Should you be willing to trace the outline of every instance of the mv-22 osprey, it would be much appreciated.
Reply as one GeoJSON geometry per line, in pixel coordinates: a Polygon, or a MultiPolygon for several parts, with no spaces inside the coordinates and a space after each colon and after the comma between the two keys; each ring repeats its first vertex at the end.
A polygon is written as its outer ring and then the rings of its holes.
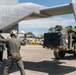
{"type": "Polygon", "coordinates": [[[0,0],[0,30],[2,30],[4,32],[11,32],[9,31],[13,29],[18,30],[18,22],[19,22],[25,19],[25,20],[29,20],[38,18],[42,18],[58,15],[67,14],[74,13],[75,19],[76,17],[76,0],[72,0],[72,3],[61,5],[53,7],[48,7],[32,3],[18,3],[18,0],[12,0],[14,1],[10,0],[0,0]]]}

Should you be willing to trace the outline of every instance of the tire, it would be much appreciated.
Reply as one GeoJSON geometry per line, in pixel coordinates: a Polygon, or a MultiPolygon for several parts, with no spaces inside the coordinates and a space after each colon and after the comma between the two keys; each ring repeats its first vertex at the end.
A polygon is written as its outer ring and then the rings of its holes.
{"type": "Polygon", "coordinates": [[[74,45],[74,51],[75,51],[73,55],[76,57],[76,42],[74,45]]]}
{"type": "Polygon", "coordinates": [[[75,58],[76,57],[76,53],[74,53],[75,58]]]}
{"type": "Polygon", "coordinates": [[[54,50],[54,55],[56,59],[63,59],[65,55],[65,52],[63,51],[58,50],[54,50]]]}

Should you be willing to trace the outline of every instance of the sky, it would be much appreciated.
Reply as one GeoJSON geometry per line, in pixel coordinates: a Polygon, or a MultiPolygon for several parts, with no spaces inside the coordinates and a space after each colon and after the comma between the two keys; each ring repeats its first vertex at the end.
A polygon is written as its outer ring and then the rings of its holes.
{"type": "MultiPolygon", "coordinates": [[[[75,26],[76,25],[74,17],[74,14],[69,14],[67,15],[59,15],[61,16],[57,15],[59,16],[54,16],[49,18],[39,19],[27,21],[21,21],[19,24],[19,31],[24,32],[24,33],[31,32],[36,35],[39,36],[39,35],[43,35],[43,34],[48,32],[48,30],[50,27],[54,27],[56,25],[63,25],[61,26],[65,27],[69,25],[75,26]]],[[[71,3],[71,0],[19,0],[19,3],[23,3],[30,2],[45,6],[50,7],[59,5],[71,3]]]]}

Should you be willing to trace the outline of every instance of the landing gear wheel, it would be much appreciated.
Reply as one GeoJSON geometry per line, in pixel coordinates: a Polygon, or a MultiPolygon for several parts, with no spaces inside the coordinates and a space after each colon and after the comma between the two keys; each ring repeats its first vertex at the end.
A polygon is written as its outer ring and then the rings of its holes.
{"type": "Polygon", "coordinates": [[[65,55],[65,52],[63,51],[58,50],[54,50],[54,55],[56,59],[63,59],[65,55]]]}

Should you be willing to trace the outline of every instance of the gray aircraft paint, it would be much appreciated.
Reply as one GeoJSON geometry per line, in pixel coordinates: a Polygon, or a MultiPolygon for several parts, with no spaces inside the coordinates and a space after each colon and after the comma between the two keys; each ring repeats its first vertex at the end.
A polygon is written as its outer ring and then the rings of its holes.
{"type": "Polygon", "coordinates": [[[18,0],[0,0],[0,5],[13,5],[18,4],[18,0]]]}
{"type": "Polygon", "coordinates": [[[76,0],[72,0],[72,4],[74,13],[75,20],[76,22],[76,0]]]}
{"type": "Polygon", "coordinates": [[[26,17],[33,13],[35,13],[39,14],[40,12],[38,11],[46,7],[38,5],[37,4],[29,3],[24,3],[22,4],[18,4],[9,6],[7,5],[0,5],[0,19],[1,17],[0,24],[0,29],[3,29],[4,31],[5,27],[8,28],[6,27],[10,25],[11,26],[16,24],[20,21],[24,19],[26,19],[26,17]]]}
{"type": "Polygon", "coordinates": [[[0,0],[0,29],[4,31],[11,28],[12,27],[17,24],[18,25],[17,23],[20,22],[20,21],[25,19],[26,20],[30,19],[34,19],[38,17],[39,18],[43,17],[41,18],[48,17],[58,15],[69,14],[70,13],[74,13],[74,14],[76,18],[76,7],[75,9],[76,5],[76,1],[74,0],[71,1],[73,2],[66,5],[61,5],[53,7],[47,7],[32,3],[22,3],[18,4],[18,0],[0,0]],[[68,10],[70,11],[67,11],[68,10]]]}

